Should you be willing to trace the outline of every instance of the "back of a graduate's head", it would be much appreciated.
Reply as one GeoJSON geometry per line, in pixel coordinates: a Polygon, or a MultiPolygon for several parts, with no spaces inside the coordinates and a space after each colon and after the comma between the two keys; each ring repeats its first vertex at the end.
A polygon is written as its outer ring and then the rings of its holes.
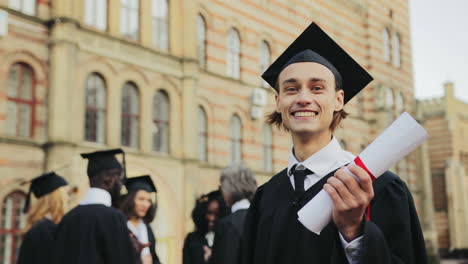
{"type": "Polygon", "coordinates": [[[103,189],[107,191],[111,194],[113,202],[119,198],[119,197],[123,179],[122,170],[121,168],[112,168],[114,169],[100,170],[92,174],[88,175],[89,177],[90,187],[103,189]]]}
{"type": "Polygon", "coordinates": [[[252,200],[254,195],[257,188],[257,183],[253,173],[250,168],[249,168],[243,164],[233,164],[226,167],[221,171],[220,180],[221,189],[224,197],[228,206],[232,206],[236,202],[245,199],[252,200]]]}
{"type": "Polygon", "coordinates": [[[196,231],[205,234],[209,231],[214,231],[210,230],[209,221],[209,216],[214,215],[216,219],[222,218],[228,214],[229,210],[226,205],[220,191],[214,191],[207,194],[203,195],[196,200],[194,209],[192,211],[192,219],[194,223],[196,231]],[[216,207],[215,211],[210,210],[216,207]]]}

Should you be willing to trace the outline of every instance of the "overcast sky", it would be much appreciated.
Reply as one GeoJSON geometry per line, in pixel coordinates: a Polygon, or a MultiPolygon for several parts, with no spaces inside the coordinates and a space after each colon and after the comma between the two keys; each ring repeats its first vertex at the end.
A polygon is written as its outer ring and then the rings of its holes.
{"type": "Polygon", "coordinates": [[[410,8],[410,21],[412,40],[412,46],[415,94],[417,98],[429,98],[443,95],[443,83],[448,80],[455,82],[455,95],[466,102],[468,102],[468,0],[409,0],[410,8]]]}

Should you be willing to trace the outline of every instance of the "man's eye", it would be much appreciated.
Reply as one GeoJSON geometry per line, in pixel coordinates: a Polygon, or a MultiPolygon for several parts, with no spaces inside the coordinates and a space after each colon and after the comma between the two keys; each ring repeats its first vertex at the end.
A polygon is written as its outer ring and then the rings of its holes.
{"type": "Polygon", "coordinates": [[[288,87],[287,86],[286,91],[295,91],[298,89],[295,87],[288,87]]]}
{"type": "Polygon", "coordinates": [[[320,86],[314,86],[312,89],[316,91],[321,90],[324,88],[320,86]]]}

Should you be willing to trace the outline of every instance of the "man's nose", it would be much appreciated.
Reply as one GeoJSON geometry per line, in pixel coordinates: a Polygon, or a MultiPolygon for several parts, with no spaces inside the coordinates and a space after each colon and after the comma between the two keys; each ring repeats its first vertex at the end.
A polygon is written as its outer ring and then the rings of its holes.
{"type": "Polygon", "coordinates": [[[310,104],[313,100],[313,95],[308,91],[307,87],[302,87],[304,88],[300,89],[299,93],[297,93],[297,98],[296,103],[302,106],[310,104]]]}

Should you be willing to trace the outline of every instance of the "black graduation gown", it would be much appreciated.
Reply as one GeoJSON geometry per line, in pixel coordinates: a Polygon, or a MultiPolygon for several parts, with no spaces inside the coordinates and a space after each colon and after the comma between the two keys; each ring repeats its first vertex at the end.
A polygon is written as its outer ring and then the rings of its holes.
{"type": "Polygon", "coordinates": [[[241,239],[244,227],[244,221],[247,214],[248,209],[242,209],[237,211],[232,214],[227,216],[219,221],[217,225],[215,237],[213,247],[212,256],[210,260],[210,264],[238,264],[240,260],[240,249],[241,239]]]}
{"type": "Polygon", "coordinates": [[[59,264],[130,264],[137,263],[138,257],[130,239],[127,226],[127,222],[123,214],[115,208],[109,207],[99,204],[90,204],[77,206],[63,217],[57,228],[54,252],[55,252],[54,263],[59,264]]]}
{"type": "Polygon", "coordinates": [[[188,234],[184,242],[183,251],[183,264],[204,264],[209,263],[204,261],[204,246],[208,246],[208,242],[204,234],[196,231],[188,234]]]}
{"type": "MultiPolygon", "coordinates": [[[[285,169],[258,189],[246,217],[242,247],[242,264],[279,264],[344,263],[348,263],[339,236],[337,229],[331,221],[319,235],[307,230],[297,219],[297,211],[301,208],[321,190],[325,182],[334,172],[330,173],[306,191],[300,199],[296,199],[293,188],[285,169]]],[[[371,203],[371,220],[364,223],[364,240],[362,245],[363,253],[360,263],[374,264],[379,263],[427,263],[424,241],[419,222],[411,195],[404,182],[397,176],[390,172],[386,172],[374,182],[375,197],[371,203]]]]}
{"type": "Polygon", "coordinates": [[[148,232],[148,238],[150,245],[150,250],[154,264],[160,264],[160,262],[159,258],[156,253],[156,241],[154,233],[150,225],[146,224],[148,232]]]}
{"type": "Polygon", "coordinates": [[[17,264],[35,264],[50,263],[53,250],[54,242],[54,232],[57,226],[52,220],[48,219],[43,219],[34,224],[28,232],[24,235],[22,243],[20,249],[18,257],[17,264]]]}

